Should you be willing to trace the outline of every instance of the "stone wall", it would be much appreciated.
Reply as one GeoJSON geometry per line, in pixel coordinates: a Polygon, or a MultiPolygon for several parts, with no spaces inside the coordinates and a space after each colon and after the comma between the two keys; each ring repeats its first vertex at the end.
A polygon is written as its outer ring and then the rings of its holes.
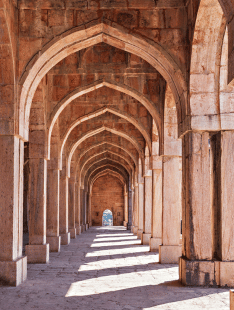
{"type": "Polygon", "coordinates": [[[120,181],[116,178],[112,176],[108,175],[109,176],[104,176],[97,179],[93,186],[92,195],[92,203],[91,201],[92,209],[92,226],[102,226],[102,218],[103,212],[107,209],[111,210],[113,215],[113,225],[118,226],[123,225],[124,215],[124,188],[120,181]]]}

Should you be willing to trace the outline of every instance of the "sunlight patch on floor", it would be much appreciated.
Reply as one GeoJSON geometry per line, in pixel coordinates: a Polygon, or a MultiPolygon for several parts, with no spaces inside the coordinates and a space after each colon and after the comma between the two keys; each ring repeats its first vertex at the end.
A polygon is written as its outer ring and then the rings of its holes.
{"type": "Polygon", "coordinates": [[[104,260],[102,261],[96,261],[88,263],[84,264],[86,265],[81,265],[78,271],[86,271],[97,270],[101,270],[109,268],[129,267],[134,266],[138,266],[142,265],[143,266],[152,263],[156,263],[159,261],[159,257],[156,253],[155,255],[149,256],[144,255],[135,257],[120,258],[104,260]]]}
{"type": "Polygon", "coordinates": [[[113,237],[118,236],[116,237],[121,236],[136,236],[134,234],[130,233],[118,233],[112,234],[106,233],[108,234],[97,234],[96,236],[97,238],[102,237],[108,237],[106,236],[111,237],[113,237]]]}
{"type": "Polygon", "coordinates": [[[114,237],[108,237],[104,238],[94,239],[93,242],[111,241],[126,240],[137,240],[137,236],[125,236],[119,237],[121,236],[118,236],[114,237]]]}
{"type": "Polygon", "coordinates": [[[165,272],[161,269],[144,271],[132,272],[123,274],[102,276],[97,278],[94,278],[72,283],[65,297],[84,296],[88,296],[98,294],[123,290],[140,287],[151,286],[155,286],[166,281],[172,281],[178,279],[178,272],[177,274],[178,267],[170,267],[170,273],[165,272]]]}
{"type": "Polygon", "coordinates": [[[137,247],[131,247],[120,249],[114,249],[102,250],[91,252],[86,254],[86,257],[90,257],[107,256],[114,255],[131,254],[138,253],[149,252],[149,246],[139,246],[137,247]]]}
{"type": "Polygon", "coordinates": [[[106,242],[93,244],[89,247],[101,247],[118,246],[135,245],[141,245],[141,240],[140,240],[136,239],[138,240],[127,241],[111,242],[106,242]]]}
{"type": "Polygon", "coordinates": [[[126,231],[126,227],[122,226],[101,226],[99,227],[95,227],[96,230],[116,230],[120,231],[121,230],[126,231]]]}

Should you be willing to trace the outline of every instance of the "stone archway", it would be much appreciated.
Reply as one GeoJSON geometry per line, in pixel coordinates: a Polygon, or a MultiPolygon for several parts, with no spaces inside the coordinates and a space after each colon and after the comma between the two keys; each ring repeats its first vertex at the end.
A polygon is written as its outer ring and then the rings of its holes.
{"type": "Polygon", "coordinates": [[[102,175],[94,181],[92,188],[91,215],[92,213],[92,226],[102,226],[102,217],[104,210],[108,209],[112,212],[113,218],[113,226],[122,226],[124,219],[124,187],[121,181],[115,175],[111,174],[102,175]]]}

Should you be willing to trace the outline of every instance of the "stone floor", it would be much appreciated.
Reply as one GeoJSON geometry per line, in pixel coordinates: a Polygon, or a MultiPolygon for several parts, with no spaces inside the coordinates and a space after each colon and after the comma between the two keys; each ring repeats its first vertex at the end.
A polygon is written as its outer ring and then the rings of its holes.
{"type": "Polygon", "coordinates": [[[184,309],[188,310],[199,309],[229,309],[229,296],[228,289],[194,288],[180,286],[178,279],[178,265],[162,265],[158,263],[158,254],[150,253],[148,246],[142,246],[135,236],[127,231],[122,227],[94,227],[71,241],[71,245],[63,246],[60,253],[51,253],[50,258],[50,263],[46,265],[28,265],[28,280],[17,288],[11,287],[0,287],[0,310],[6,310],[27,310],[36,309],[49,310],[53,309],[60,310],[70,309],[89,310],[130,310],[143,309],[147,310],[156,309],[184,309]]]}

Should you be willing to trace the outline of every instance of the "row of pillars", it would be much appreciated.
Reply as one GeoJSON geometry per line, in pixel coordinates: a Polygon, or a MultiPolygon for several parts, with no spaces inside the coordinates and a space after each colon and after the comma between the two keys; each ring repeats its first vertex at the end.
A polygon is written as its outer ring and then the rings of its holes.
{"type": "Polygon", "coordinates": [[[89,227],[91,221],[88,203],[89,201],[87,191],[78,187],[78,183],[65,175],[57,169],[47,169],[47,164],[46,160],[30,159],[29,163],[30,167],[29,188],[29,217],[28,221],[29,229],[29,244],[25,246],[28,263],[47,263],[49,260],[49,252],[60,252],[60,245],[68,245],[70,242],[70,238],[74,238],[89,227]]]}
{"type": "Polygon", "coordinates": [[[66,245],[70,243],[70,238],[74,238],[82,232],[88,229],[91,223],[91,198],[88,192],[80,187],[72,178],[68,178],[63,172],[53,168],[51,163],[42,158],[28,158],[29,165],[28,192],[27,197],[23,197],[23,190],[24,184],[23,177],[24,173],[23,169],[24,165],[24,142],[17,137],[13,136],[0,136],[0,166],[1,170],[0,177],[0,273],[0,279],[11,285],[18,285],[26,279],[27,275],[27,263],[47,263],[49,260],[49,252],[60,252],[60,245],[66,245]],[[25,256],[23,256],[23,211],[23,198],[27,200],[27,218],[29,237],[28,245],[25,246],[25,256]]]}
{"type": "MultiPolygon", "coordinates": [[[[234,218],[233,214],[234,196],[233,186],[234,176],[234,131],[223,131],[221,132],[188,132],[183,136],[182,159],[182,174],[180,166],[180,156],[166,156],[153,158],[152,170],[146,169],[146,174],[138,180],[138,185],[134,190],[128,191],[129,199],[129,210],[133,210],[133,214],[129,211],[128,222],[134,232],[141,238],[143,243],[149,243],[152,251],[159,248],[160,263],[179,262],[180,281],[185,285],[234,286],[234,218]],[[182,244],[181,246],[180,230],[181,208],[182,210],[182,244]]],[[[40,158],[30,158],[29,221],[29,244],[26,249],[26,254],[30,262],[47,262],[49,250],[48,242],[52,245],[69,240],[69,233],[74,235],[89,224],[90,215],[88,206],[90,202],[87,192],[80,190],[80,198],[76,200],[79,189],[76,183],[54,170],[47,169],[47,160],[40,158]],[[84,206],[80,209],[80,218],[66,206],[71,205],[76,211],[79,203],[84,206]]],[[[0,277],[10,284],[17,285],[26,279],[27,269],[27,257],[22,257],[23,211],[23,184],[24,142],[15,136],[0,136],[0,209],[0,277]]]]}
{"type": "Polygon", "coordinates": [[[234,193],[233,189],[234,177],[234,131],[223,131],[221,132],[188,132],[183,136],[182,157],[182,170],[180,166],[180,157],[170,156],[155,157],[152,170],[140,180],[135,188],[135,201],[133,209],[134,219],[132,230],[141,239],[143,244],[149,244],[151,251],[159,251],[159,262],[164,263],[179,263],[179,272],[180,280],[184,285],[207,286],[234,286],[234,193]],[[180,234],[182,213],[182,239],[180,234]]]}
{"type": "Polygon", "coordinates": [[[137,235],[144,245],[149,245],[151,251],[159,251],[159,261],[162,263],[178,263],[178,259],[182,252],[181,239],[181,213],[182,209],[181,202],[181,180],[182,176],[181,165],[181,157],[177,156],[153,156],[152,170],[146,170],[144,177],[140,177],[134,189],[134,197],[133,220],[132,232],[137,235]]]}

